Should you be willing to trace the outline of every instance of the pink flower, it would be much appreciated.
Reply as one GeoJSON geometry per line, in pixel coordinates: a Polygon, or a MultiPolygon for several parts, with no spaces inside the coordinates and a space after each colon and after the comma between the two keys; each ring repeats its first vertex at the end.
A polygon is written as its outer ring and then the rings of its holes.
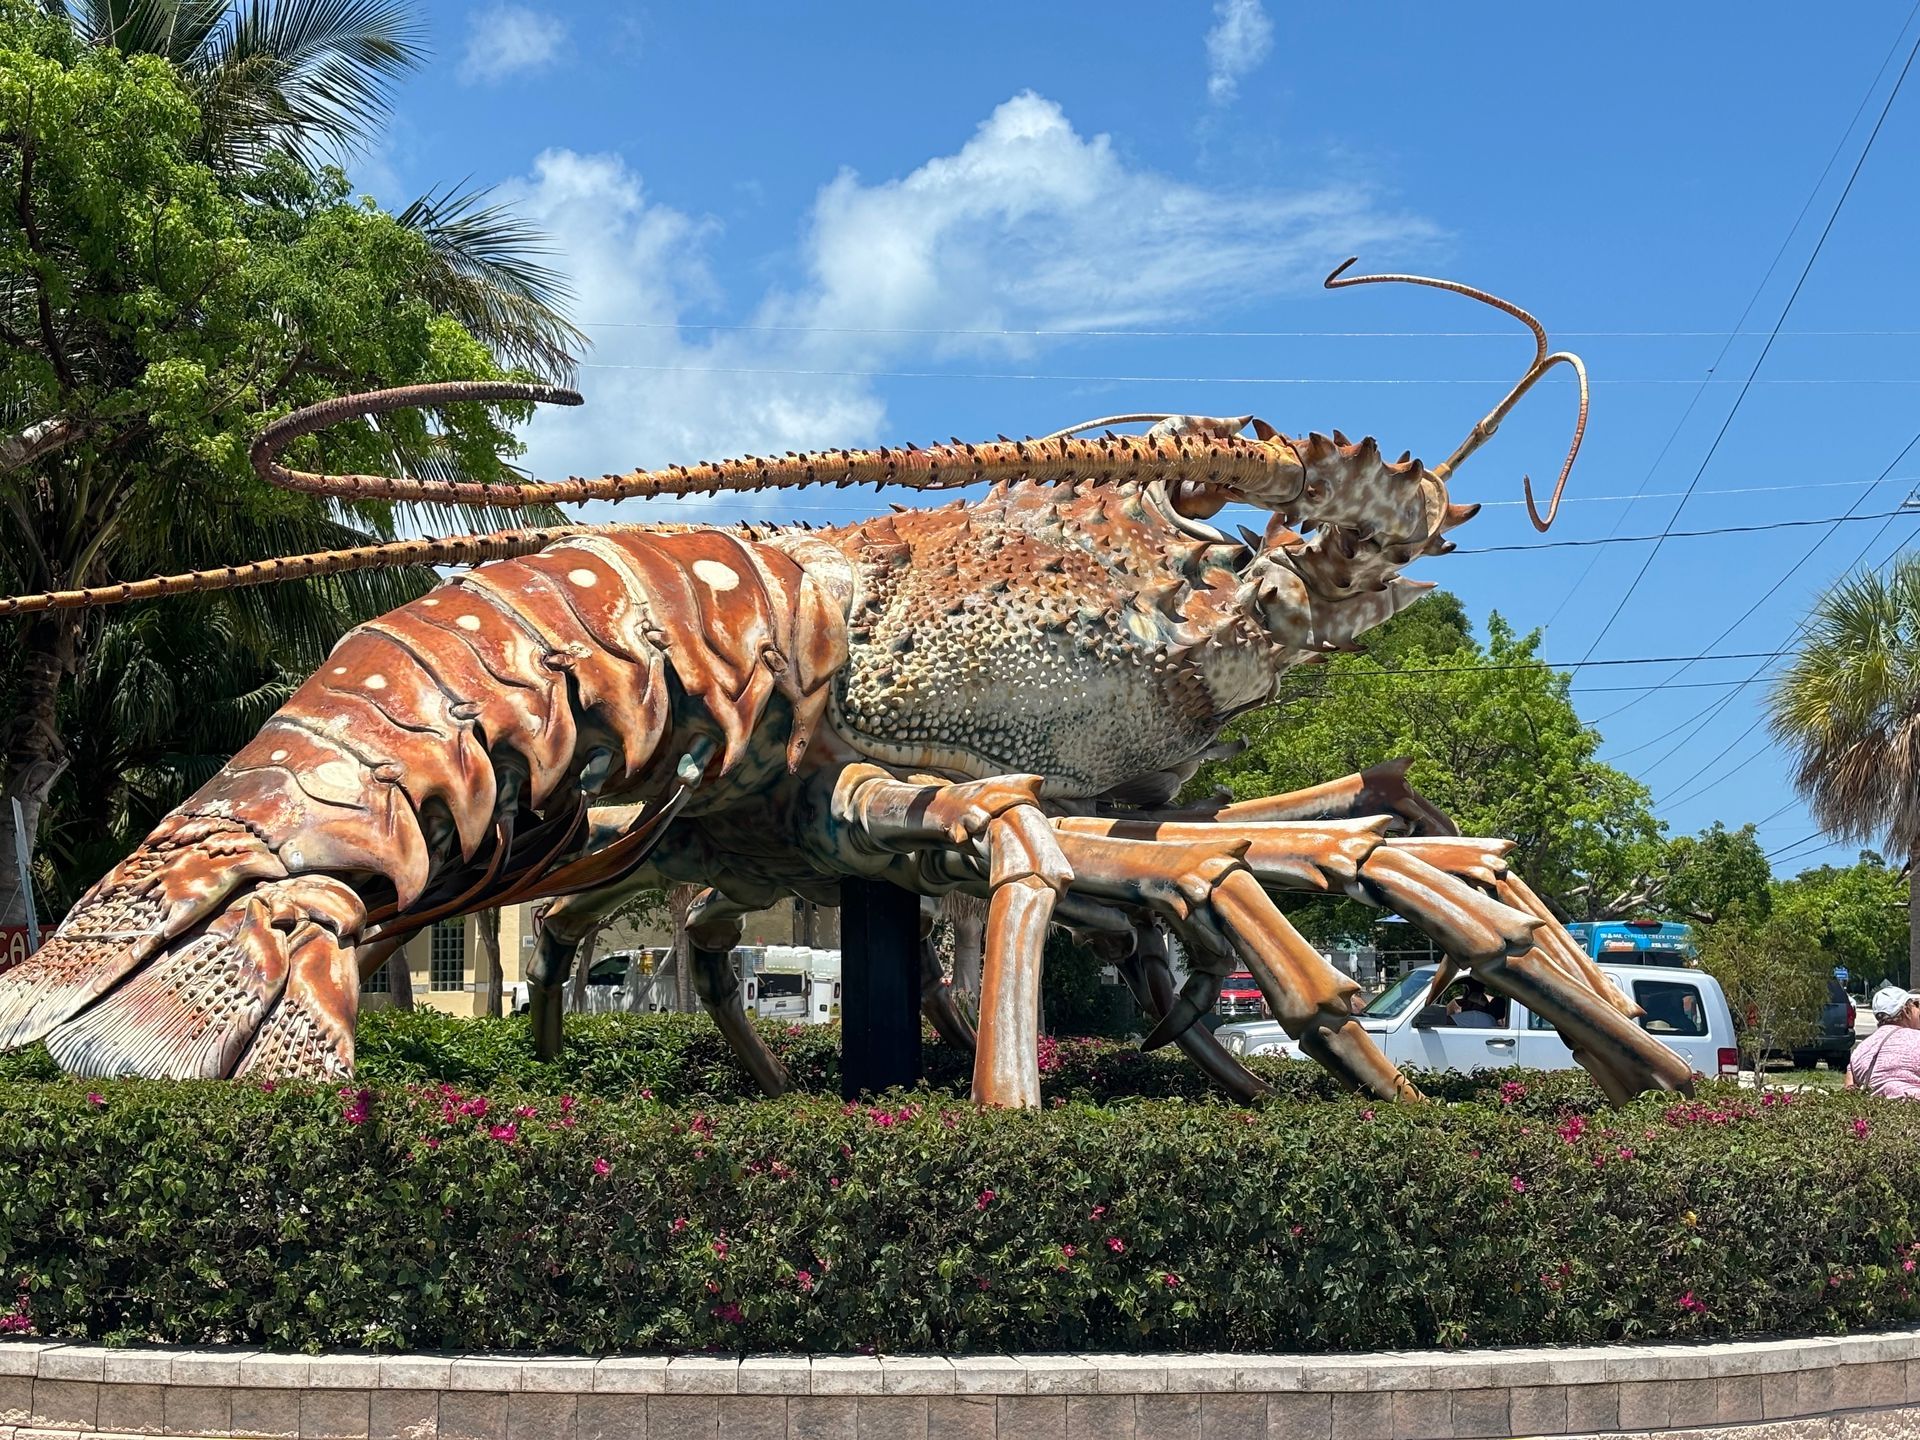
{"type": "Polygon", "coordinates": [[[106,1103],[104,1098],[99,1092],[89,1092],[87,1096],[88,1103],[95,1106],[102,1106],[106,1103]]]}
{"type": "Polygon", "coordinates": [[[795,1278],[796,1284],[802,1293],[811,1294],[815,1286],[815,1279],[809,1271],[803,1269],[797,1272],[795,1278]]]}
{"type": "Polygon", "coordinates": [[[714,1307],[711,1312],[714,1317],[728,1324],[740,1324],[744,1322],[744,1316],[738,1304],[733,1302],[725,1302],[714,1307]]]}
{"type": "Polygon", "coordinates": [[[369,1118],[370,1111],[371,1091],[364,1089],[353,1092],[341,1091],[343,1097],[351,1096],[350,1102],[343,1110],[343,1120],[352,1127],[364,1124],[369,1118]]]}
{"type": "Polygon", "coordinates": [[[991,1189],[985,1189],[979,1193],[976,1202],[976,1209],[983,1211],[996,1199],[996,1192],[991,1189]]]}
{"type": "Polygon", "coordinates": [[[602,1157],[596,1157],[592,1164],[594,1174],[599,1177],[604,1177],[610,1174],[612,1168],[609,1162],[602,1157]]]}
{"type": "Polygon", "coordinates": [[[478,1119],[487,1116],[489,1103],[486,1097],[479,1096],[466,1101],[459,1106],[459,1113],[478,1119]]]}
{"type": "Polygon", "coordinates": [[[491,1126],[488,1133],[493,1139],[502,1143],[513,1143],[517,1137],[517,1124],[510,1121],[491,1126]]]}
{"type": "Polygon", "coordinates": [[[1504,1105],[1511,1105],[1526,1095],[1527,1087],[1519,1082],[1510,1080],[1502,1083],[1499,1092],[1500,1102],[1504,1105]]]}
{"type": "Polygon", "coordinates": [[[438,1138],[430,1136],[422,1137],[425,1148],[431,1151],[440,1148],[440,1142],[438,1138]]]}
{"type": "Polygon", "coordinates": [[[712,1249],[715,1256],[723,1259],[727,1256],[729,1248],[728,1242],[723,1239],[718,1239],[712,1242],[712,1249]]]}
{"type": "Polygon", "coordinates": [[[986,1277],[979,1277],[977,1280],[977,1286],[980,1291],[984,1292],[990,1290],[990,1283],[986,1277]]]}
{"type": "Polygon", "coordinates": [[[1063,1244],[1060,1248],[1062,1256],[1067,1259],[1072,1259],[1077,1253],[1077,1248],[1071,1244],[1063,1244]]]}
{"type": "Polygon", "coordinates": [[[1707,1309],[1706,1305],[1695,1297],[1690,1289],[1680,1297],[1677,1302],[1678,1308],[1683,1312],[1689,1314],[1705,1314],[1707,1309]]]}
{"type": "Polygon", "coordinates": [[[1528,1188],[1526,1183],[1522,1177],[1515,1175],[1511,1177],[1510,1186],[1513,1192],[1517,1194],[1524,1193],[1528,1188]]]}
{"type": "Polygon", "coordinates": [[[1372,1121],[1375,1117],[1375,1111],[1371,1108],[1367,1108],[1362,1111],[1361,1118],[1364,1121],[1372,1121]]]}
{"type": "Polygon", "coordinates": [[[1123,1241],[1117,1237],[1109,1237],[1106,1242],[1107,1248],[1113,1253],[1117,1254],[1124,1253],[1126,1247],[1123,1241]]]}
{"type": "Polygon", "coordinates": [[[1304,1233],[1304,1225],[1295,1223],[1289,1227],[1289,1233],[1291,1237],[1298,1238],[1304,1233]]]}
{"type": "Polygon", "coordinates": [[[1103,1217],[1106,1212],[1107,1208],[1104,1204],[1094,1206],[1090,1213],[1090,1219],[1097,1220],[1103,1217]]]}
{"type": "Polygon", "coordinates": [[[1914,1259],[1910,1257],[1902,1261],[1902,1267],[1905,1272],[1912,1273],[1916,1268],[1916,1263],[1914,1259]]]}
{"type": "Polygon", "coordinates": [[[1576,1143],[1583,1135],[1587,1127],[1586,1118],[1576,1114],[1569,1117],[1559,1126],[1557,1132],[1562,1141],[1569,1144],[1576,1143]]]}
{"type": "Polygon", "coordinates": [[[264,1093],[271,1093],[275,1091],[277,1087],[276,1081],[271,1080],[265,1080],[260,1083],[258,1088],[264,1093]]]}
{"type": "Polygon", "coordinates": [[[1863,1117],[1856,1117],[1852,1123],[1853,1134],[1858,1138],[1865,1138],[1869,1132],[1869,1122],[1863,1117]]]}
{"type": "Polygon", "coordinates": [[[1168,1272],[1162,1276],[1164,1285],[1169,1289],[1177,1287],[1182,1283],[1180,1275],[1170,1272],[1168,1272]]]}
{"type": "Polygon", "coordinates": [[[513,1114],[517,1117],[522,1119],[535,1117],[538,1112],[534,1106],[523,1104],[514,1108],[513,1114]]]}
{"type": "Polygon", "coordinates": [[[688,1221],[683,1217],[676,1217],[671,1224],[670,1228],[670,1232],[676,1235],[684,1232],[688,1227],[688,1221]]]}
{"type": "Polygon", "coordinates": [[[640,1092],[640,1098],[646,1101],[650,1101],[654,1099],[654,1093],[651,1088],[643,1087],[640,1092]]]}
{"type": "Polygon", "coordinates": [[[1630,1147],[1622,1147],[1618,1148],[1618,1155],[1621,1160],[1626,1161],[1630,1161],[1635,1158],[1636,1152],[1630,1147]]]}

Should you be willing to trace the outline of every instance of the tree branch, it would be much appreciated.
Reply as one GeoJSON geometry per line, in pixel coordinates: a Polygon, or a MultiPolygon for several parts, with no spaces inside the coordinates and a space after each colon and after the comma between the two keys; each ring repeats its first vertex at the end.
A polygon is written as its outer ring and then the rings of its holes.
{"type": "Polygon", "coordinates": [[[62,447],[81,436],[86,427],[73,417],[62,414],[37,422],[12,435],[0,436],[0,473],[5,473],[26,465],[62,447]]]}
{"type": "MultiPolygon", "coordinates": [[[[35,266],[35,281],[39,323],[49,359],[63,392],[69,394],[75,389],[74,379],[55,327],[50,295],[44,272],[35,266]]],[[[51,264],[34,215],[31,186],[36,151],[33,137],[23,138],[21,150],[21,180],[17,205],[17,214],[29,248],[43,264],[51,264]]]]}

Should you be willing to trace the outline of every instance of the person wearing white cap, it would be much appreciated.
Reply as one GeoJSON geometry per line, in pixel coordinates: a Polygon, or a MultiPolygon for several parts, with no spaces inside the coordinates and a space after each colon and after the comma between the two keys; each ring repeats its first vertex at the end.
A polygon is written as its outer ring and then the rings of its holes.
{"type": "Polygon", "coordinates": [[[1855,1047],[1844,1082],[1846,1088],[1864,1090],[1874,1095],[1896,1098],[1920,1098],[1920,995],[1889,983],[1872,996],[1871,1006],[1878,1028],[1855,1047]]]}

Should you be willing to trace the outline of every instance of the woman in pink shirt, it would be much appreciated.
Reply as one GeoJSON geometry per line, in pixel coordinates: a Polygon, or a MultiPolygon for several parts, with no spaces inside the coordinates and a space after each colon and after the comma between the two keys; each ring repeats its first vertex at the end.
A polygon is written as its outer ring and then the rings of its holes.
{"type": "Polygon", "coordinates": [[[1920,1099],[1920,995],[1889,984],[1873,996],[1872,1007],[1878,1027],[1854,1048],[1844,1084],[1846,1088],[1864,1090],[1876,1096],[1920,1099]]]}

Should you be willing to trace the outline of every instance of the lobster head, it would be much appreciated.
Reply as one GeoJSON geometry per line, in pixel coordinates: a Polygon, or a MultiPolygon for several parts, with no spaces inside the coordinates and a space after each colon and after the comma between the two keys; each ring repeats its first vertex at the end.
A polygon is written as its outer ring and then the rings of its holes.
{"type": "Polygon", "coordinates": [[[1352,257],[1326,277],[1326,288],[1389,282],[1419,284],[1467,295],[1517,318],[1535,335],[1536,355],[1524,374],[1444,462],[1430,467],[1406,453],[1389,462],[1372,437],[1353,442],[1339,432],[1292,437],[1259,418],[1163,417],[1154,430],[1163,435],[1237,436],[1250,428],[1255,442],[1269,452],[1270,464],[1229,484],[1183,482],[1171,497],[1173,508],[1188,521],[1201,522],[1229,503],[1250,504],[1273,513],[1264,535],[1254,544],[1256,569],[1279,563],[1300,576],[1325,597],[1345,597],[1384,589],[1404,566],[1420,555],[1442,555],[1455,548],[1445,533],[1476,515],[1480,505],[1451,503],[1447,484],[1459,465],[1491,437],[1521,398],[1553,367],[1567,365],[1579,382],[1579,407],[1574,435],[1544,516],[1538,509],[1529,476],[1522,481],[1531,522],[1543,533],[1551,525],[1584,435],[1588,406],[1587,378],[1581,360],[1569,352],[1550,352],[1546,331],[1532,315],[1507,301],[1459,282],[1402,274],[1347,276],[1352,257]]]}

